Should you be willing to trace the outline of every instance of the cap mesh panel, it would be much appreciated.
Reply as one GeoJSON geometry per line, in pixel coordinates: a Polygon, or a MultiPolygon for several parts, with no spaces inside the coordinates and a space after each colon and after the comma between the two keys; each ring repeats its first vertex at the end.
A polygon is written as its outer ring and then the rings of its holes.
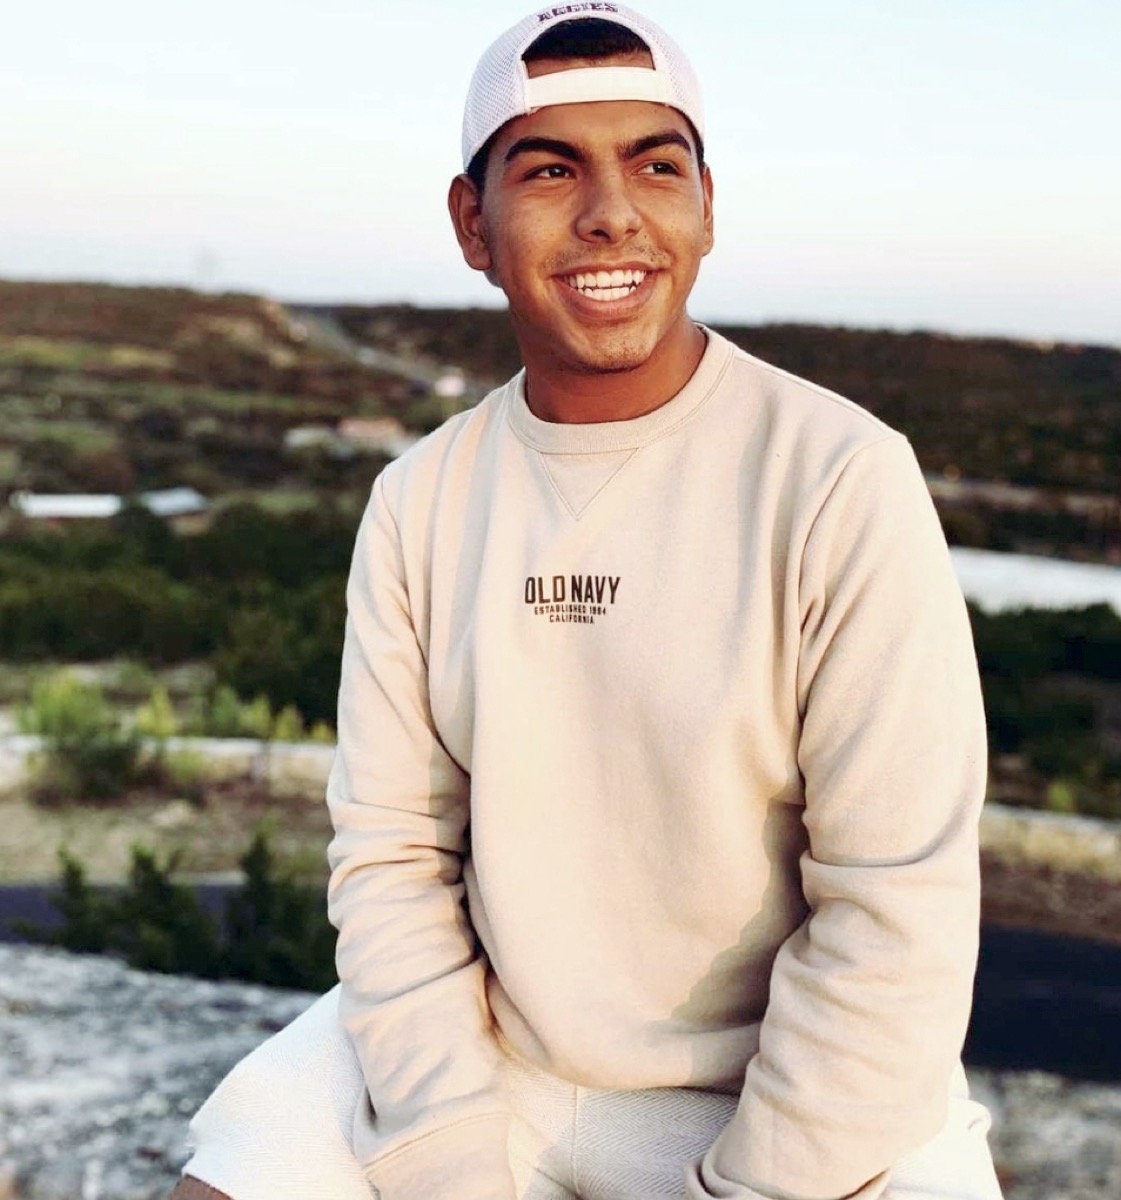
{"type": "Polygon", "coordinates": [[[497,39],[481,57],[470,84],[463,119],[462,150],[464,167],[492,134],[508,121],[527,112],[524,91],[525,70],[520,56],[544,30],[563,21],[594,17],[613,22],[631,30],[649,44],[656,69],[669,79],[676,106],[703,136],[703,109],[697,80],[683,52],[662,30],[642,16],[622,6],[615,6],[616,11],[593,10],[581,12],[579,4],[557,6],[578,11],[558,13],[543,21],[536,12],[525,18],[497,39]]]}

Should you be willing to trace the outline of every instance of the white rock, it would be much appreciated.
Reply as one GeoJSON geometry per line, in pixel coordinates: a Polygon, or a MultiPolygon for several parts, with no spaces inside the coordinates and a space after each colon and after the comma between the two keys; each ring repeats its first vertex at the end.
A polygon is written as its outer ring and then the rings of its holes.
{"type": "MultiPolygon", "coordinates": [[[[236,983],[214,983],[133,971],[112,960],[32,947],[0,946],[0,1200],[165,1200],[186,1158],[186,1121],[226,1071],[269,1033],[290,1022],[315,997],[236,983]]],[[[970,1071],[974,1093],[993,1113],[992,1145],[1009,1200],[1111,1200],[1121,1194],[1121,1086],[1071,1082],[1050,1074],[970,1071]]]]}

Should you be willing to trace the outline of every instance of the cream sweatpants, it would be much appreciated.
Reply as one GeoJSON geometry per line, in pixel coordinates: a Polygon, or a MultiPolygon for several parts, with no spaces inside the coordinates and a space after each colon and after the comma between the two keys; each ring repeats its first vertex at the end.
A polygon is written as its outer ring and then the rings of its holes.
{"type": "MultiPolygon", "coordinates": [[[[370,1200],[371,1193],[351,1149],[351,1127],[364,1087],[358,1062],[338,1019],[337,987],[236,1065],[190,1123],[193,1156],[183,1170],[237,1200],[370,1200]]],[[[601,1090],[573,1086],[511,1056],[508,1066],[513,1113],[509,1153],[520,1200],[685,1200],[684,1168],[702,1156],[735,1111],[735,1097],[695,1089],[601,1090]]],[[[963,1071],[954,1081],[947,1124],[933,1140],[894,1166],[883,1200],[1001,1200],[987,1143],[988,1113],[969,1098],[963,1071]]]]}

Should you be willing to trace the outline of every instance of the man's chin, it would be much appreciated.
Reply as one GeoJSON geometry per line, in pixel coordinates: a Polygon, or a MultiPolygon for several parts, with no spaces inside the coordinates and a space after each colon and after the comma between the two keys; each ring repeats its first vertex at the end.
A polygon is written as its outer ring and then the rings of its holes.
{"type": "Polygon", "coordinates": [[[649,356],[637,355],[619,355],[591,360],[579,361],[573,364],[575,372],[591,376],[598,375],[616,375],[623,374],[636,370],[644,365],[648,360],[649,356]]]}
{"type": "Polygon", "coordinates": [[[601,338],[585,344],[571,347],[568,355],[570,369],[582,374],[592,375],[601,374],[621,374],[639,369],[647,363],[657,348],[656,342],[645,339],[622,336],[611,338],[601,338]]]}

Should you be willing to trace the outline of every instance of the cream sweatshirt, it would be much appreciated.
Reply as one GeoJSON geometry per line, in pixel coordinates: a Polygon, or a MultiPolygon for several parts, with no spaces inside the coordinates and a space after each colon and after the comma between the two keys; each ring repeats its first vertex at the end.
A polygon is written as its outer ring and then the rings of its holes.
{"type": "Polygon", "coordinates": [[[853,404],[750,357],[713,332],[689,384],[664,407],[632,421],[586,425],[546,424],[527,409],[522,374],[424,440],[380,475],[359,533],[349,587],[336,762],[327,793],[335,828],[329,901],[338,941],[343,1010],[373,1102],[356,1116],[356,1149],[383,1200],[503,1200],[511,1194],[498,1040],[543,1069],[588,1087],[711,1087],[741,1094],[735,1119],[688,1178],[692,1198],[877,1196],[892,1162],[940,1129],[968,1018],[978,932],[977,820],[985,783],[985,739],[978,678],[966,612],[923,478],[905,439],[853,404]]]}

